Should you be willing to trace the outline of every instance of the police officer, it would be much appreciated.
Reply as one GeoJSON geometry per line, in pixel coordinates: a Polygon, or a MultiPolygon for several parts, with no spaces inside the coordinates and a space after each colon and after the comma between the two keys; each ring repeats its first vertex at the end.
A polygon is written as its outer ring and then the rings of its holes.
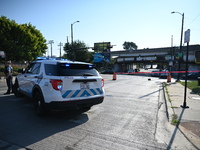
{"type": "Polygon", "coordinates": [[[3,94],[7,95],[5,94],[10,94],[10,92],[13,93],[13,87],[12,76],[13,68],[11,66],[11,61],[7,61],[5,65],[5,71],[4,72],[6,76],[6,81],[8,89],[6,93],[3,94]]]}

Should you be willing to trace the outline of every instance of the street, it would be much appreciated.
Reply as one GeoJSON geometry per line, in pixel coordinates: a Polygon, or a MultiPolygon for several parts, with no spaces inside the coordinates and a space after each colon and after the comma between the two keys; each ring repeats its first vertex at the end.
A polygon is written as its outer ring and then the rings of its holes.
{"type": "Polygon", "coordinates": [[[99,149],[110,149],[114,150],[123,149],[166,149],[167,145],[163,143],[159,143],[156,137],[158,110],[162,103],[159,102],[161,85],[162,80],[155,78],[148,80],[149,77],[144,76],[122,75],[117,75],[117,80],[112,80],[112,75],[102,75],[105,80],[105,87],[106,95],[103,103],[92,107],[89,111],[81,114],[73,112],[57,112],[51,113],[44,117],[37,117],[34,113],[32,105],[32,101],[25,97],[23,98],[17,98],[13,95],[3,95],[7,88],[1,82],[0,93],[0,140],[6,141],[5,148],[13,147],[20,148],[18,147],[29,149],[59,149],[63,150],[82,149],[92,149],[90,150],[99,149]]]}

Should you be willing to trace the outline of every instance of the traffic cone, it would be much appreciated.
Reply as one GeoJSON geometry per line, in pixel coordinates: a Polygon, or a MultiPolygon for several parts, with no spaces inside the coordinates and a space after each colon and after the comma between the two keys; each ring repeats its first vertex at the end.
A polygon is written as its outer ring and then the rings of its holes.
{"type": "Polygon", "coordinates": [[[171,75],[169,73],[167,77],[167,82],[171,82],[171,75]]]}
{"type": "Polygon", "coordinates": [[[113,80],[116,80],[116,73],[113,73],[113,80]]]}

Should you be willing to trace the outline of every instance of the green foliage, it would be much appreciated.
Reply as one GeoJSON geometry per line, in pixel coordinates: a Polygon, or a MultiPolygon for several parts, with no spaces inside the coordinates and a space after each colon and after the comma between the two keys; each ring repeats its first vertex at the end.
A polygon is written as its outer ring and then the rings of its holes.
{"type": "Polygon", "coordinates": [[[137,50],[138,46],[133,42],[126,42],[126,40],[123,44],[123,48],[126,50],[137,50]]]}
{"type": "MultiPolygon", "coordinates": [[[[198,86],[198,81],[188,81],[187,83],[187,87],[192,90],[192,92],[196,93],[196,94],[200,95],[200,86],[198,86]]],[[[185,82],[179,82],[184,86],[185,86],[185,82]]]]}
{"type": "Polygon", "coordinates": [[[177,126],[179,124],[178,117],[175,113],[174,115],[173,113],[172,118],[171,124],[177,126]]]}
{"type": "Polygon", "coordinates": [[[73,44],[73,49],[71,43],[65,43],[64,50],[67,53],[63,56],[66,58],[70,60],[74,60],[78,61],[87,62],[91,63],[93,59],[93,53],[88,51],[88,50],[85,43],[78,40],[76,41],[74,41],[73,44]]]}
{"type": "Polygon", "coordinates": [[[6,58],[7,60],[24,61],[22,60],[30,61],[34,59],[38,56],[42,56],[46,51],[47,48],[46,41],[40,31],[36,29],[37,28],[29,23],[27,24],[18,24],[13,20],[8,19],[4,16],[0,16],[0,30],[0,51],[4,51],[6,54],[6,58]]]}
{"type": "MultiPolygon", "coordinates": [[[[13,76],[16,76],[18,74],[18,70],[22,68],[21,66],[17,65],[11,67],[13,67],[13,76]]],[[[0,77],[5,77],[4,71],[5,67],[4,66],[0,66],[0,77]]]]}

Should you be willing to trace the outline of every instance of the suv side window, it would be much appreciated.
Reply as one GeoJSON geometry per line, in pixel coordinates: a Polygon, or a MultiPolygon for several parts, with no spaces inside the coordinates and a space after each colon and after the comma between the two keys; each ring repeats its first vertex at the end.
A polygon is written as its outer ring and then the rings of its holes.
{"type": "Polygon", "coordinates": [[[26,73],[35,74],[39,74],[41,63],[31,63],[28,67],[27,66],[26,73]]]}
{"type": "Polygon", "coordinates": [[[57,76],[58,75],[57,71],[58,73],[57,69],[57,65],[55,64],[44,64],[45,70],[45,74],[51,76],[57,76]]]}

